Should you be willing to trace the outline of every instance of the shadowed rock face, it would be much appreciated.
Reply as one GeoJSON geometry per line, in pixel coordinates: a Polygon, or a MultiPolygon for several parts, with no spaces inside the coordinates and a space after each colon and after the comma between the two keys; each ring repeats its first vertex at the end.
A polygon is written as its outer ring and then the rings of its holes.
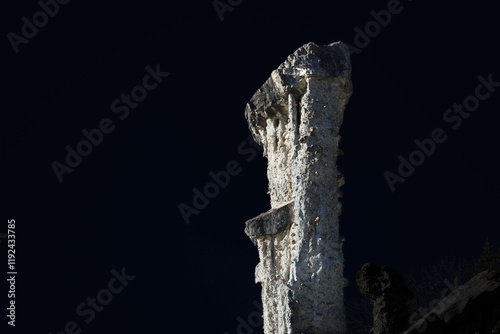
{"type": "Polygon", "coordinates": [[[352,92],[350,77],[351,69],[348,46],[340,42],[322,46],[311,43],[305,44],[286,59],[254,95],[246,106],[245,115],[255,141],[264,147],[264,155],[268,160],[269,191],[272,210],[247,222],[246,233],[258,247],[260,262],[256,268],[255,280],[262,284],[264,327],[265,333],[301,333],[328,334],[345,332],[345,320],[343,294],[343,258],[338,224],[341,205],[339,201],[340,186],[345,182],[336,166],[336,160],[339,153],[338,144],[340,140],[339,131],[343,118],[343,112],[352,92]]]}
{"type": "Polygon", "coordinates": [[[245,232],[256,244],[255,239],[259,237],[276,235],[286,230],[293,220],[293,201],[292,201],[277,208],[274,208],[246,222],[245,232]]]}
{"type": "Polygon", "coordinates": [[[364,296],[369,299],[373,306],[373,333],[378,334],[398,334],[402,331],[408,328],[408,320],[409,316],[407,307],[407,303],[413,298],[413,293],[409,290],[401,276],[395,271],[388,267],[378,267],[372,263],[367,263],[356,273],[356,281],[359,292],[364,296]]]}
{"type": "Polygon", "coordinates": [[[439,334],[443,333],[450,334],[464,334],[469,333],[490,334],[497,323],[500,319],[500,272],[489,272],[485,271],[477,275],[463,285],[457,288],[446,297],[441,300],[434,308],[407,330],[403,334],[439,334]]]}
{"type": "Polygon", "coordinates": [[[500,332],[500,272],[494,271],[490,272],[486,271],[477,275],[463,285],[457,288],[440,301],[430,302],[435,307],[408,329],[408,314],[406,304],[414,296],[406,286],[401,276],[390,267],[378,267],[371,263],[366,263],[356,275],[356,281],[359,292],[369,299],[373,306],[374,323],[372,332],[376,334],[383,333],[420,334],[488,334],[500,332]]]}

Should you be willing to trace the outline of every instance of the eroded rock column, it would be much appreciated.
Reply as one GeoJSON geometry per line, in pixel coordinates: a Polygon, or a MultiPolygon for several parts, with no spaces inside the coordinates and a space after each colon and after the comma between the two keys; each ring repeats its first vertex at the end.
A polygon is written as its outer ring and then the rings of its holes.
{"type": "Polygon", "coordinates": [[[264,328],[266,334],[299,333],[329,334],[345,332],[343,261],[342,246],[339,234],[340,188],[344,181],[336,166],[336,160],[338,155],[339,129],[342,122],[344,109],[352,92],[350,77],[351,67],[348,47],[339,41],[325,46],[308,43],[289,56],[254,95],[246,107],[245,115],[254,139],[264,147],[264,155],[268,160],[269,193],[271,198],[271,210],[247,222],[245,232],[258,247],[260,262],[256,268],[256,282],[262,283],[262,295],[264,310],[264,328]]]}

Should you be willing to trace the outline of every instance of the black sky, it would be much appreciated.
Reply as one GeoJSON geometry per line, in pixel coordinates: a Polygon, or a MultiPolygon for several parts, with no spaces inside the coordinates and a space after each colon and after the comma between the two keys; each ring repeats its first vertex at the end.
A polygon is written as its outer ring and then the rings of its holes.
{"type": "MultiPolygon", "coordinates": [[[[260,151],[254,160],[237,150],[250,134],[243,112],[246,102],[287,56],[305,43],[327,44],[340,40],[356,46],[355,33],[375,18],[369,12],[385,10],[391,1],[304,1],[243,1],[220,19],[211,1],[167,2],[83,2],[74,0],[64,5],[16,54],[8,38],[9,31],[20,35],[24,15],[30,20],[40,8],[36,1],[5,2],[2,12],[3,97],[1,118],[2,206],[3,233],[7,233],[7,219],[16,219],[17,289],[17,328],[1,324],[7,332],[59,333],[70,320],[79,324],[83,333],[236,333],[238,316],[246,319],[256,308],[251,302],[260,299],[260,286],[253,282],[258,253],[243,231],[245,221],[271,208],[267,191],[266,161],[260,151]],[[242,171],[186,225],[178,207],[182,203],[192,206],[193,188],[201,189],[211,180],[208,173],[222,171],[231,160],[237,161],[242,171]],[[85,138],[81,131],[95,129],[103,118],[109,118],[115,127],[71,173],[65,173],[61,184],[50,166],[55,161],[64,163],[67,145],[74,147],[85,138]],[[136,278],[88,324],[75,311],[78,305],[108,286],[113,270],[123,268],[136,278]],[[111,103],[143,82],[148,66],[170,73],[123,121],[111,108],[111,103]]],[[[475,93],[479,76],[500,82],[498,35],[499,25],[495,4],[487,2],[437,4],[430,1],[402,0],[390,22],[372,37],[368,45],[352,54],[353,94],[345,112],[340,146],[346,154],[337,162],[345,177],[341,232],[344,236],[345,276],[353,282],[355,273],[366,261],[391,266],[402,274],[445,257],[478,258],[486,237],[500,247],[497,206],[500,195],[498,164],[500,86],[455,130],[442,117],[447,110],[475,93]],[[392,193],[384,177],[385,171],[397,172],[399,155],[407,158],[416,147],[414,140],[429,139],[434,128],[443,128],[448,138],[392,193]]],[[[1,310],[7,308],[7,285],[2,285],[1,310]]],[[[348,298],[356,293],[352,283],[345,292],[348,298]]],[[[7,253],[5,239],[1,239],[2,254],[7,253]]]]}

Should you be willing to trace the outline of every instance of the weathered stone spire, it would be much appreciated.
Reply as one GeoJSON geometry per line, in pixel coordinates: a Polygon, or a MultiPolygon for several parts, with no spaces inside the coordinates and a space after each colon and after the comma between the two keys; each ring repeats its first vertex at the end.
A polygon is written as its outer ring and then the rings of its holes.
{"type": "Polygon", "coordinates": [[[350,77],[351,67],[348,47],[339,41],[325,46],[308,43],[289,56],[254,95],[246,106],[245,115],[254,139],[264,147],[264,155],[268,160],[269,191],[272,209],[246,222],[246,233],[258,247],[260,262],[256,267],[255,280],[262,283],[262,297],[264,309],[264,328],[266,334],[328,334],[345,332],[344,291],[342,243],[339,236],[340,188],[344,181],[336,166],[336,160],[338,155],[339,129],[343,119],[343,111],[352,92],[350,77]]]}

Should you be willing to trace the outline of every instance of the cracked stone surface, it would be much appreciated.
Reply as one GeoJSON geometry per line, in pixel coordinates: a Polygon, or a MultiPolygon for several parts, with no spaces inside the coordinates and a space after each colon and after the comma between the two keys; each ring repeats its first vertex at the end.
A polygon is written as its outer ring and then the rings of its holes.
{"type": "Polygon", "coordinates": [[[255,281],[262,284],[264,330],[266,334],[314,333],[319,334],[345,333],[344,290],[342,242],[339,234],[340,188],[344,182],[343,174],[338,171],[336,164],[337,156],[341,154],[338,145],[340,140],[339,131],[343,118],[343,112],[352,92],[349,48],[341,41],[324,46],[319,46],[313,43],[305,44],[288,57],[253,96],[246,106],[245,115],[255,141],[264,147],[264,155],[268,160],[268,175],[271,210],[247,222],[246,233],[258,247],[260,262],[256,267],[255,281]]]}

